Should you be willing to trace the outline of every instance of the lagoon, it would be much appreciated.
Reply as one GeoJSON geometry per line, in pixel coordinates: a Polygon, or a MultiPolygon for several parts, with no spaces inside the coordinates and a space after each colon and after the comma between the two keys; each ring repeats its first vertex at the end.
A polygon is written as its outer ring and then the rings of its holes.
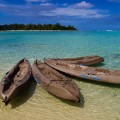
{"type": "MultiPolygon", "coordinates": [[[[35,59],[43,60],[44,58],[48,58],[74,57],[92,55],[99,55],[105,58],[105,63],[98,67],[113,69],[120,69],[120,31],[8,31],[4,32],[0,32],[0,80],[4,74],[18,61],[24,57],[26,57],[32,64],[35,59]]],[[[107,120],[107,119],[111,120],[115,119],[116,120],[120,120],[120,85],[115,85],[99,83],[94,82],[84,81],[80,79],[72,78],[77,84],[81,90],[82,95],[83,95],[81,104],[77,104],[66,100],[59,99],[55,97],[48,93],[39,86],[36,86],[36,82],[32,82],[24,92],[18,97],[13,100],[6,108],[0,100],[0,120],[16,120],[22,120],[20,119],[29,120],[38,120],[43,119],[48,120],[58,120],[62,119],[67,120],[107,120]]]]}

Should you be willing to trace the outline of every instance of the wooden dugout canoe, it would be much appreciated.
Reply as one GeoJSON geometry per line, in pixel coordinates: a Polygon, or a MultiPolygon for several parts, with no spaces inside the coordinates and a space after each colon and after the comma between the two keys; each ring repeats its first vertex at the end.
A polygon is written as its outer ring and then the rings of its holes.
{"type": "Polygon", "coordinates": [[[35,60],[32,66],[32,71],[33,75],[37,82],[38,82],[50,93],[56,96],[61,98],[70,100],[78,102],[80,101],[80,94],[78,86],[70,79],[69,79],[63,75],[61,74],[57,71],[50,67],[46,64],[41,62],[41,61],[36,60],[36,62],[35,60]]]}
{"type": "Polygon", "coordinates": [[[45,60],[46,65],[47,64],[53,68],[60,71],[79,78],[84,78],[84,79],[96,81],[103,82],[116,84],[120,84],[120,70],[110,70],[101,68],[97,68],[91,67],[80,65],[73,64],[69,64],[62,62],[58,62],[54,60],[45,60]]]}
{"type": "Polygon", "coordinates": [[[104,58],[96,55],[92,56],[87,56],[83,57],[71,58],[52,58],[48,60],[56,60],[58,62],[63,62],[67,63],[76,64],[89,65],[93,65],[99,63],[104,62],[104,58]]]}
{"type": "Polygon", "coordinates": [[[25,85],[28,81],[31,75],[31,66],[28,60],[24,59],[21,60],[9,70],[3,78],[0,83],[0,97],[3,101],[5,104],[6,106],[10,101],[10,100],[17,96],[18,94],[19,93],[20,93],[25,85]]]}

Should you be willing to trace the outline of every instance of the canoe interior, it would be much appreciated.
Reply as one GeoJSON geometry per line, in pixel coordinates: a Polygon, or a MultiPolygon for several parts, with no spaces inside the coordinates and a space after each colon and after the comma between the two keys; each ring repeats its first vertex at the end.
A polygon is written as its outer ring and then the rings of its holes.
{"type": "Polygon", "coordinates": [[[6,94],[10,91],[10,89],[14,88],[12,87],[14,86],[18,86],[16,85],[22,84],[23,81],[21,81],[25,79],[24,78],[26,75],[28,71],[28,67],[30,67],[26,64],[29,64],[25,61],[22,62],[14,67],[14,69],[13,69],[7,73],[7,75],[4,79],[6,83],[4,84],[3,93],[6,94]]]}
{"type": "Polygon", "coordinates": [[[44,63],[40,63],[42,64],[38,64],[37,66],[41,73],[50,80],[56,80],[54,81],[64,79],[62,75],[61,75],[57,72],[55,72],[57,71],[53,69],[44,63]]]}

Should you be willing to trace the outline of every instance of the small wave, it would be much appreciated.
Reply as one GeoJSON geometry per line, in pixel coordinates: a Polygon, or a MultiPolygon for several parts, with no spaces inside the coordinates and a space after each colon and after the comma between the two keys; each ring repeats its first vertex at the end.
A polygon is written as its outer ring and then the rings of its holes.
{"type": "Polygon", "coordinates": [[[112,30],[105,30],[109,32],[114,31],[112,30]]]}

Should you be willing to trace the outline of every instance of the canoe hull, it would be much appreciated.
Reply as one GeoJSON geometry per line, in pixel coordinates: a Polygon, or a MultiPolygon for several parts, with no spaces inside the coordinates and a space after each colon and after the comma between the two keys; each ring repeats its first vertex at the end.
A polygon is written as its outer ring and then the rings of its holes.
{"type": "Polygon", "coordinates": [[[39,84],[50,93],[58,97],[63,99],[67,99],[78,102],[80,101],[80,93],[78,88],[76,84],[71,80],[71,81],[69,80],[67,81],[67,78],[63,75],[58,72],[50,67],[44,63],[42,63],[46,70],[47,68],[48,70],[48,71],[56,75],[57,76],[56,79],[58,80],[54,80],[54,78],[50,77],[52,78],[48,78],[44,75],[43,74],[38,68],[35,62],[34,63],[32,66],[32,72],[34,77],[39,84]],[[71,89],[68,85],[67,87],[67,84],[64,84],[65,82],[72,82],[68,84],[71,85],[71,89]],[[67,90],[67,88],[68,86],[70,90],[67,90]],[[58,79],[58,75],[60,78],[62,79],[58,79]],[[61,81],[62,83],[62,84],[60,83],[61,81]],[[74,94],[71,93],[73,92],[74,94]],[[63,86],[64,85],[66,86],[63,86]]]}
{"type": "Polygon", "coordinates": [[[58,62],[62,62],[72,64],[77,64],[88,65],[86,66],[97,64],[103,62],[104,62],[104,58],[99,56],[85,56],[85,57],[71,58],[62,58],[50,59],[47,60],[54,60],[58,62]]]}
{"type": "Polygon", "coordinates": [[[0,97],[6,105],[10,102],[9,101],[16,97],[20,92],[22,92],[23,89],[29,81],[31,76],[31,67],[29,61],[25,59],[23,59],[21,60],[9,70],[3,78],[0,83],[0,97]],[[20,65],[24,63],[24,61],[26,66],[25,67],[27,68],[25,72],[24,69],[25,68],[20,67],[24,70],[21,70],[19,66],[20,65]],[[18,75],[15,75],[19,72],[20,74],[20,71],[23,71],[23,73],[21,72],[20,76],[17,77],[19,78],[15,77],[18,75]],[[24,74],[24,76],[21,75],[24,74]]]}
{"type": "Polygon", "coordinates": [[[45,60],[46,65],[47,64],[53,68],[60,71],[68,74],[79,78],[83,78],[89,80],[101,82],[111,83],[116,84],[120,84],[120,70],[111,70],[99,68],[95,68],[81,65],[69,64],[63,63],[62,61],[61,66],[59,62],[59,65],[56,61],[52,60],[45,60]]]}

